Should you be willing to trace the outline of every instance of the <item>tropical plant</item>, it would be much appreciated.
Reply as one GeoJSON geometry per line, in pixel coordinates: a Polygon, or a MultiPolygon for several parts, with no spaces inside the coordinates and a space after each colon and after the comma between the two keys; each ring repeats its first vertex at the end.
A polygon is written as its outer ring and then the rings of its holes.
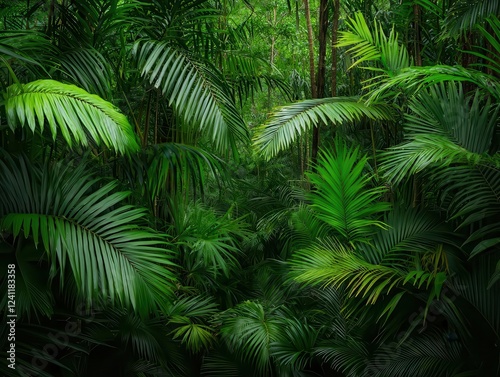
{"type": "MultiPolygon", "coordinates": [[[[27,1],[0,2],[0,210],[0,266],[16,265],[16,368],[12,370],[7,359],[0,361],[4,375],[80,376],[84,375],[163,376],[494,376],[499,374],[499,230],[498,123],[500,31],[495,1],[364,0],[324,1],[303,4],[310,7],[306,21],[301,19],[302,1],[277,3],[195,0],[139,2],[135,0],[27,1]],[[331,74],[327,62],[328,14],[334,10],[331,74]],[[333,98],[321,98],[328,90],[329,74],[333,98]],[[322,149],[316,160],[320,129],[322,149]],[[319,52],[316,72],[314,56],[316,46],[319,52]],[[277,104],[264,122],[265,113],[277,104]]],[[[1,328],[0,348],[6,348],[8,328],[1,328]]],[[[5,321],[8,296],[0,297],[5,321]]],[[[0,289],[7,293],[7,280],[2,275],[0,289]]]]}

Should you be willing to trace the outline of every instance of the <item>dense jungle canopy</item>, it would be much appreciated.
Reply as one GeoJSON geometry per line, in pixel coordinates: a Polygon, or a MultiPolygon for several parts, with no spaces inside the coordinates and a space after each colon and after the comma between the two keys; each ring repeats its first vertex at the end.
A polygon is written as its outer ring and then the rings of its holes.
{"type": "Polygon", "coordinates": [[[389,377],[500,376],[500,0],[5,0],[0,3],[0,307],[3,323],[0,329],[1,376],[127,376],[302,377],[311,376],[389,377]]]}

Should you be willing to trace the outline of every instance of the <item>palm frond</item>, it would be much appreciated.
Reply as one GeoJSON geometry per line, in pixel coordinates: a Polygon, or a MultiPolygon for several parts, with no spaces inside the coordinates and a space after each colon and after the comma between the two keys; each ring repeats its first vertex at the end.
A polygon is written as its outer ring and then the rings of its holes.
{"type": "MultiPolygon", "coordinates": [[[[399,43],[397,33],[392,29],[388,38],[385,34],[381,26],[375,19],[374,24],[374,31],[370,30],[362,13],[358,11],[353,17],[349,19],[349,32],[341,32],[337,47],[353,46],[346,51],[352,54],[356,60],[351,66],[351,68],[365,62],[379,62],[381,66],[380,70],[391,76],[397,75],[401,70],[410,66],[410,58],[405,46],[399,43]]],[[[375,69],[372,65],[369,69],[375,69]]]]}
{"type": "Polygon", "coordinates": [[[494,77],[472,69],[459,66],[433,65],[434,66],[415,67],[411,67],[404,69],[397,75],[393,77],[387,78],[381,83],[376,83],[371,89],[366,102],[368,105],[373,102],[377,103],[382,99],[388,97],[394,99],[399,95],[404,93],[409,96],[420,91],[444,82],[454,81],[457,82],[468,82],[477,86],[481,93],[487,94],[498,100],[500,97],[500,82],[494,77]],[[398,88],[398,93],[393,90],[398,88]]]}
{"type": "Polygon", "coordinates": [[[361,376],[375,376],[379,377],[402,376],[418,376],[425,377],[430,376],[434,377],[451,376],[455,375],[462,365],[462,351],[460,343],[448,341],[444,332],[434,330],[419,336],[414,336],[400,346],[395,342],[380,346],[372,357],[361,376]]]}
{"type": "Polygon", "coordinates": [[[481,46],[475,46],[477,51],[467,51],[467,53],[477,56],[485,61],[482,63],[478,63],[473,66],[476,66],[490,69],[498,74],[500,74],[500,20],[494,13],[486,19],[486,28],[478,23],[477,27],[482,35],[488,42],[491,46],[491,50],[481,46]]]}
{"type": "Polygon", "coordinates": [[[60,57],[61,71],[71,78],[73,83],[84,88],[87,92],[99,95],[100,97],[109,101],[112,100],[111,88],[112,82],[111,67],[104,57],[97,50],[90,48],[73,49],[61,55],[60,57]]]}
{"type": "Polygon", "coordinates": [[[433,250],[439,245],[446,245],[455,248],[461,243],[459,238],[452,231],[438,216],[411,208],[398,206],[388,213],[383,223],[387,224],[387,229],[381,229],[373,236],[369,244],[365,244],[359,245],[359,249],[363,254],[365,259],[371,263],[397,267],[400,268],[407,268],[412,255],[419,254],[422,256],[427,252],[433,250]]]}
{"type": "Polygon", "coordinates": [[[171,331],[174,339],[181,338],[181,343],[185,344],[186,348],[193,352],[197,352],[203,349],[208,349],[215,340],[214,328],[209,324],[213,317],[218,313],[217,306],[210,297],[193,296],[193,297],[186,296],[178,299],[170,306],[166,314],[168,315],[170,325],[174,325],[174,329],[171,331]]]}
{"type": "Polygon", "coordinates": [[[229,348],[234,350],[242,359],[251,362],[259,375],[264,376],[268,375],[271,369],[271,356],[270,347],[272,342],[277,340],[277,337],[281,330],[282,323],[276,315],[273,315],[273,311],[257,302],[245,301],[223,314],[223,324],[220,331],[223,340],[228,344],[229,348]]]}
{"type": "Polygon", "coordinates": [[[193,124],[209,137],[219,151],[226,152],[231,148],[236,154],[235,142],[248,139],[248,132],[245,124],[235,106],[226,83],[218,72],[205,61],[203,65],[188,52],[164,42],[148,41],[139,41],[134,46],[133,52],[137,58],[141,73],[154,87],[159,88],[186,125],[193,124]]]}
{"type": "MultiPolygon", "coordinates": [[[[135,355],[152,363],[157,363],[161,360],[162,349],[161,338],[164,337],[163,331],[164,327],[159,318],[152,319],[146,318],[142,318],[136,314],[125,309],[111,308],[102,314],[106,317],[106,325],[119,337],[122,347],[130,347],[135,355]]],[[[95,340],[99,340],[99,335],[95,340]]]]}
{"type": "Polygon", "coordinates": [[[42,131],[47,123],[54,139],[59,131],[70,146],[76,144],[85,146],[89,145],[89,139],[98,145],[101,143],[122,153],[133,152],[139,148],[133,130],[126,117],[121,113],[110,103],[75,86],[61,83],[53,80],[40,80],[25,84],[14,84],[7,89],[5,104],[7,120],[13,130],[18,124],[22,127],[28,127],[34,132],[37,125],[42,131]]]}
{"type": "MultiPolygon", "coordinates": [[[[362,244],[356,249],[349,249],[335,239],[322,241],[295,253],[290,263],[291,269],[290,273],[294,280],[311,285],[329,286],[339,288],[345,285],[349,295],[366,298],[368,303],[375,303],[382,294],[387,295],[394,289],[409,283],[418,288],[429,290],[430,297],[439,297],[448,268],[448,258],[452,259],[457,248],[455,237],[440,220],[418,211],[397,209],[389,214],[385,221],[390,229],[380,229],[374,236],[370,244],[362,244]],[[446,248],[443,254],[443,243],[446,248]]],[[[383,312],[391,313],[398,304],[404,292],[399,292],[389,303],[383,312]]]]}
{"type": "Polygon", "coordinates": [[[496,15],[500,14],[500,1],[496,0],[457,0],[452,6],[448,13],[444,23],[444,28],[443,37],[457,37],[473,29],[485,19],[491,15],[496,15]]]}
{"type": "Polygon", "coordinates": [[[463,165],[450,167],[442,171],[438,171],[430,176],[431,180],[436,183],[436,187],[440,193],[439,199],[442,206],[447,208],[449,218],[459,220],[459,229],[473,229],[465,243],[473,247],[470,258],[498,244],[498,231],[499,227],[498,216],[500,212],[500,173],[496,167],[490,165],[480,166],[473,166],[463,165]]]}
{"type": "Polygon", "coordinates": [[[404,283],[406,271],[400,268],[367,262],[363,257],[344,246],[335,239],[326,239],[306,249],[301,250],[295,253],[290,263],[291,267],[290,273],[294,280],[310,285],[340,287],[346,284],[350,296],[360,296],[367,299],[367,303],[375,303],[381,294],[385,294],[389,292],[395,287],[404,283]]]}
{"type": "MultiPolygon", "coordinates": [[[[7,31],[3,30],[0,33],[0,57],[3,64],[10,64],[15,72],[19,75],[24,72],[28,71],[28,76],[30,75],[34,78],[39,77],[40,73],[46,75],[49,68],[54,65],[53,57],[57,55],[58,50],[43,33],[32,30],[11,30],[7,31]],[[17,67],[19,65],[22,67],[17,67]]],[[[2,81],[2,86],[6,84],[2,81]]]]}
{"type": "Polygon", "coordinates": [[[387,152],[384,152],[381,158],[381,169],[388,180],[394,183],[400,182],[413,175],[431,168],[437,169],[447,167],[455,163],[478,165],[482,163],[489,163],[493,162],[489,158],[469,151],[451,141],[447,136],[419,134],[408,137],[409,141],[394,147],[389,148],[387,152]]]}
{"type": "Polygon", "coordinates": [[[275,156],[278,152],[283,150],[290,146],[296,138],[320,122],[338,124],[357,121],[364,117],[371,119],[383,120],[391,119],[392,114],[388,106],[381,104],[373,104],[369,106],[361,102],[356,98],[348,98],[329,98],[305,100],[282,107],[275,110],[267,121],[257,129],[253,139],[254,144],[259,152],[269,159],[275,156]]]}
{"type": "MultiPolygon", "coordinates": [[[[229,210],[226,214],[220,216],[213,210],[203,207],[200,203],[196,203],[185,208],[179,207],[173,213],[177,236],[178,240],[185,245],[184,264],[191,266],[202,266],[214,279],[221,273],[227,277],[229,276],[230,272],[237,268],[239,264],[237,257],[242,251],[238,246],[237,239],[244,239],[246,235],[245,223],[244,225],[239,218],[231,219],[229,210]]],[[[189,274],[191,279],[196,279],[196,274],[189,274]]]]}
{"type": "Polygon", "coordinates": [[[162,198],[172,194],[170,190],[172,182],[177,190],[187,192],[191,183],[194,190],[198,185],[203,195],[207,176],[217,177],[220,175],[225,178],[225,165],[223,161],[213,154],[200,148],[183,144],[173,143],[163,143],[150,148],[147,152],[150,156],[147,171],[147,185],[150,197],[153,198],[158,196],[162,198]]]}
{"type": "Polygon", "coordinates": [[[235,96],[238,96],[241,107],[244,101],[249,97],[254,95],[256,91],[262,90],[264,84],[269,88],[273,89],[277,88],[282,93],[289,98],[291,89],[287,81],[285,81],[281,74],[275,67],[271,67],[267,61],[258,56],[251,55],[245,52],[238,50],[225,51],[225,56],[222,62],[222,69],[227,80],[230,85],[235,96]]]}
{"type": "Polygon", "coordinates": [[[303,370],[307,367],[311,365],[318,336],[318,331],[306,322],[297,318],[287,318],[284,325],[283,332],[278,335],[278,340],[272,343],[270,347],[271,354],[276,361],[280,369],[287,368],[297,373],[303,370]]]}
{"type": "MultiPolygon", "coordinates": [[[[472,337],[477,332],[487,331],[488,333],[483,340],[487,339],[490,343],[497,341],[500,337],[500,318],[498,315],[500,308],[500,303],[496,298],[500,293],[500,283],[490,284],[490,278],[494,273],[496,269],[498,261],[498,255],[494,253],[487,255],[481,255],[471,261],[470,270],[455,276],[450,282],[450,285],[457,295],[457,300],[464,300],[471,305],[457,305],[456,307],[466,322],[469,330],[473,330],[472,337]]],[[[492,360],[500,369],[499,359],[497,357],[492,360]]],[[[460,329],[465,335],[467,329],[460,329]]],[[[492,354],[498,354],[498,350],[492,354]]]]}
{"type": "Polygon", "coordinates": [[[250,362],[243,360],[237,355],[232,352],[235,351],[223,345],[214,350],[213,350],[203,358],[203,363],[201,367],[201,375],[215,377],[223,376],[232,377],[251,377],[255,376],[254,371],[254,365],[250,362]]]}
{"type": "Polygon", "coordinates": [[[317,167],[317,172],[308,176],[317,189],[311,193],[313,208],[318,212],[318,217],[330,225],[344,241],[351,243],[362,241],[374,231],[374,227],[384,227],[383,223],[373,218],[378,214],[389,209],[388,203],[378,201],[385,190],[381,187],[369,188],[370,176],[362,172],[368,160],[365,156],[361,156],[358,148],[350,148],[343,142],[337,139],[334,148],[334,154],[327,151],[323,151],[317,167]]]}
{"type": "Polygon", "coordinates": [[[102,0],[82,0],[73,4],[58,4],[58,10],[61,14],[62,23],[61,21],[54,30],[63,42],[60,44],[67,44],[70,46],[79,46],[85,48],[92,47],[97,49],[103,51],[108,47],[105,45],[111,43],[110,38],[114,38],[119,39],[119,33],[135,21],[136,23],[140,19],[134,19],[134,12],[138,11],[141,4],[136,1],[102,0]]]}
{"type": "Polygon", "coordinates": [[[111,302],[131,307],[142,314],[148,313],[155,304],[160,305],[171,292],[174,277],[170,269],[173,265],[167,248],[169,244],[164,237],[151,230],[139,225],[145,216],[145,210],[120,203],[131,193],[116,191],[117,181],[101,185],[85,170],[84,163],[77,167],[62,162],[54,165],[49,169],[33,166],[23,158],[0,163],[1,177],[0,190],[2,199],[1,216],[1,228],[15,237],[32,237],[36,247],[40,241],[52,265],[51,274],[60,273],[61,284],[64,284],[64,272],[68,263],[78,288],[89,303],[100,297],[109,297],[111,302]]]}
{"type": "Polygon", "coordinates": [[[369,351],[367,345],[361,339],[350,337],[346,339],[331,339],[324,341],[316,348],[315,353],[320,357],[334,369],[343,373],[347,376],[352,377],[360,375],[369,359],[369,351]]]}
{"type": "Polygon", "coordinates": [[[466,96],[460,83],[449,82],[433,86],[426,90],[421,91],[410,100],[409,107],[412,113],[406,116],[405,130],[414,133],[436,134],[448,136],[455,143],[474,153],[481,154],[489,153],[491,146],[494,142],[494,133],[498,117],[499,108],[489,100],[484,100],[478,90],[473,97],[466,96]]]}

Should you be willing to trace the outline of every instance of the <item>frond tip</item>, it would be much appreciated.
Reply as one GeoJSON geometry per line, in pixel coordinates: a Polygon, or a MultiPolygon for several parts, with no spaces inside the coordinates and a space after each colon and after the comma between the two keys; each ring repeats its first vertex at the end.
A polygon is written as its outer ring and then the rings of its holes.
{"type": "Polygon", "coordinates": [[[18,124],[22,127],[27,126],[34,132],[37,126],[43,131],[44,125],[48,123],[54,140],[59,130],[70,147],[74,143],[84,146],[89,145],[89,139],[98,145],[102,143],[107,147],[114,149],[121,153],[133,152],[139,149],[133,130],[126,117],[115,106],[96,95],[91,94],[80,88],[53,80],[39,80],[25,84],[15,84],[7,88],[5,103],[8,124],[13,130],[18,124]]]}
{"type": "Polygon", "coordinates": [[[341,98],[333,97],[331,98],[313,99],[297,102],[277,109],[266,122],[258,128],[254,137],[254,144],[260,152],[268,159],[273,157],[280,151],[290,146],[297,137],[312,127],[317,125],[321,120],[325,123],[331,122],[335,124],[346,122],[352,122],[360,119],[365,116],[371,119],[389,119],[392,117],[391,112],[388,106],[380,104],[373,104],[369,106],[361,102],[356,98],[352,97],[341,98]]]}

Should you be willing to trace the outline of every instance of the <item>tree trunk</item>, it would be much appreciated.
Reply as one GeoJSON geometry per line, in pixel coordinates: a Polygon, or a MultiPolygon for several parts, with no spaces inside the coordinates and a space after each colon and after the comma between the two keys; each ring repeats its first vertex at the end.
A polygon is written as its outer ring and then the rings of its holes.
{"type": "Polygon", "coordinates": [[[332,31],[332,73],[331,82],[331,96],[336,98],[337,94],[337,74],[338,64],[337,49],[336,45],[338,40],[338,29],[340,6],[340,0],[334,0],[334,11],[332,31]]]}
{"type": "MultiPolygon", "coordinates": [[[[271,68],[274,64],[276,36],[275,38],[274,32],[271,36],[270,57],[270,62],[271,68]]],[[[277,21],[277,5],[275,4],[273,8],[273,13],[272,20],[270,23],[274,29],[275,27],[276,29],[277,21]]],[[[271,97],[271,87],[272,86],[268,85],[267,102],[268,112],[272,108],[271,97]]]]}
{"type": "MultiPolygon", "coordinates": [[[[328,0],[320,0],[319,17],[319,48],[318,67],[316,87],[316,95],[312,98],[323,98],[325,93],[326,71],[326,50],[327,42],[328,20],[328,0]]],[[[321,122],[313,130],[311,161],[313,171],[315,171],[315,167],[317,162],[317,157],[319,149],[320,132],[321,122]]]]}
{"type": "Polygon", "coordinates": [[[312,98],[317,98],[316,82],[315,75],[314,51],[313,33],[310,14],[309,0],[304,0],[304,4],[306,21],[308,37],[309,62],[310,75],[311,95],[312,98]]]}
{"type": "Polygon", "coordinates": [[[325,94],[326,66],[327,33],[328,31],[328,0],[320,0],[319,21],[319,57],[318,62],[317,85],[317,98],[323,98],[325,94]]]}
{"type": "Polygon", "coordinates": [[[414,15],[414,46],[415,66],[422,66],[422,62],[421,51],[422,47],[421,34],[420,26],[421,14],[421,10],[419,5],[415,4],[413,9],[414,15]]]}
{"type": "MultiPolygon", "coordinates": [[[[306,21],[308,37],[309,61],[310,74],[311,96],[313,98],[317,98],[317,91],[315,74],[314,51],[313,33],[311,21],[310,12],[309,0],[304,0],[304,5],[306,21]]],[[[316,126],[313,130],[313,135],[312,150],[311,163],[314,169],[317,153],[318,144],[319,140],[319,134],[318,129],[316,126]]],[[[309,156],[308,149],[306,155],[309,156]]]]}

